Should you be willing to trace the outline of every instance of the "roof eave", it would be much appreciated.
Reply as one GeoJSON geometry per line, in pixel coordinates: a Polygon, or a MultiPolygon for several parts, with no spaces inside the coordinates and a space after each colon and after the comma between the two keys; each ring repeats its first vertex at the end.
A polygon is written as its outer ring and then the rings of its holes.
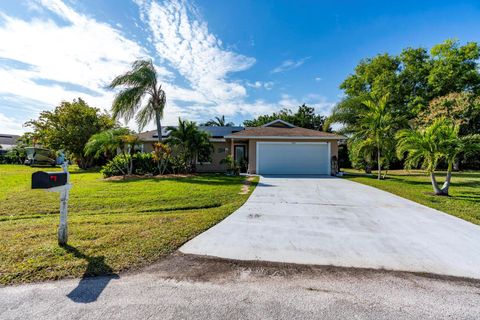
{"type": "Polygon", "coordinates": [[[316,139],[331,140],[341,140],[346,139],[346,137],[340,136],[249,136],[237,135],[239,136],[233,135],[227,135],[229,136],[225,136],[225,138],[230,139],[237,139],[235,138],[242,139],[290,139],[288,140],[299,139],[312,140],[316,139]]]}

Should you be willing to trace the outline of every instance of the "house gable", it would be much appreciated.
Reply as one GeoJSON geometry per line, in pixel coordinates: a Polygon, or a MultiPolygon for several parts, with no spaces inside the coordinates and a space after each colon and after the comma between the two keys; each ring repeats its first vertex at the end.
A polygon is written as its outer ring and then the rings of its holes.
{"type": "Polygon", "coordinates": [[[280,119],[276,119],[276,120],[270,122],[266,124],[262,125],[262,127],[269,127],[286,128],[293,128],[297,126],[280,119]]]}

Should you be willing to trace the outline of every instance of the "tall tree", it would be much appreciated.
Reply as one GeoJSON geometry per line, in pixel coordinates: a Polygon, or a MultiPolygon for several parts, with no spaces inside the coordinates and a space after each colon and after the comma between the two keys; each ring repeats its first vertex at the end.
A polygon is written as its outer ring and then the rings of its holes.
{"type": "Polygon", "coordinates": [[[398,72],[399,90],[399,97],[396,99],[403,114],[409,119],[414,118],[419,111],[424,109],[433,94],[428,83],[428,77],[431,71],[432,65],[430,57],[427,50],[424,48],[406,48],[401,53],[399,57],[400,63],[400,67],[398,72]]]}
{"type": "Polygon", "coordinates": [[[480,132],[480,96],[469,92],[463,92],[459,93],[450,93],[444,96],[433,99],[428,105],[428,107],[418,115],[416,121],[418,125],[425,126],[431,124],[434,120],[442,117],[450,119],[456,124],[460,126],[459,134],[461,135],[474,134],[480,132]]]}
{"type": "Polygon", "coordinates": [[[452,92],[469,92],[480,93],[480,74],[478,68],[478,60],[480,56],[480,49],[477,43],[473,42],[468,43],[461,47],[458,41],[449,39],[435,46],[431,50],[431,60],[432,66],[428,78],[428,82],[435,97],[440,97],[452,92]]]}
{"type": "Polygon", "coordinates": [[[113,116],[115,119],[124,118],[128,123],[134,116],[140,131],[150,122],[155,118],[159,143],[162,139],[162,130],[161,121],[163,118],[164,109],[166,104],[166,94],[157,80],[157,72],[151,60],[137,60],[132,65],[132,69],[124,74],[116,77],[110,84],[110,88],[122,87],[121,91],[117,93],[113,102],[112,107],[113,116]],[[143,100],[146,100],[144,106],[141,105],[143,100]]]}
{"type": "Polygon", "coordinates": [[[85,145],[91,136],[102,131],[115,127],[115,121],[106,113],[100,113],[99,109],[88,106],[86,102],[79,98],[79,99],[72,102],[63,102],[52,111],[43,111],[37,120],[32,120],[26,123],[26,125],[33,128],[34,136],[38,138],[38,142],[48,148],[55,150],[62,150],[74,158],[81,168],[85,168],[93,164],[93,157],[84,155],[84,149],[85,145]]]}
{"type": "Polygon", "coordinates": [[[279,111],[269,115],[264,115],[260,116],[255,119],[251,120],[245,120],[244,125],[248,127],[252,127],[261,126],[277,119],[280,119],[290,123],[296,126],[316,130],[327,130],[324,125],[325,117],[315,113],[315,109],[304,104],[298,107],[295,113],[290,109],[285,108],[279,111]]]}
{"type": "Polygon", "coordinates": [[[362,108],[359,99],[369,94],[376,96],[382,96],[388,94],[394,107],[391,111],[411,119],[415,118],[419,112],[423,110],[432,99],[454,92],[471,92],[476,94],[480,93],[480,73],[478,69],[479,47],[476,43],[468,43],[461,47],[458,41],[447,40],[442,43],[433,47],[429,52],[423,48],[405,48],[398,57],[385,54],[381,54],[374,57],[360,61],[353,74],[347,77],[340,86],[346,96],[336,109],[337,113],[342,112],[342,107],[347,100],[350,107],[362,108]]]}
{"type": "MultiPolygon", "coordinates": [[[[478,66],[479,48],[476,43],[468,43],[462,46],[457,41],[447,40],[428,51],[423,48],[405,48],[398,57],[385,54],[378,55],[372,58],[362,60],[355,69],[354,73],[346,78],[340,86],[346,95],[334,108],[332,114],[326,121],[327,126],[336,123],[341,125],[340,132],[350,136],[360,127],[361,115],[364,108],[362,101],[369,96],[380,96],[389,95],[390,112],[394,118],[401,118],[411,121],[416,121],[417,116],[424,117],[434,114],[438,116],[439,112],[431,109],[439,107],[435,101],[448,94],[457,93],[463,95],[467,94],[476,97],[480,95],[480,74],[478,66]]],[[[463,118],[466,113],[458,114],[463,118]]],[[[477,119],[469,114],[468,118],[477,119]]],[[[475,110],[469,106],[470,110],[475,110]]],[[[358,152],[358,148],[353,148],[358,152]]]]}
{"type": "Polygon", "coordinates": [[[211,119],[204,124],[204,126],[225,126],[229,127],[234,126],[234,123],[232,122],[226,122],[225,117],[223,114],[221,117],[216,116],[215,118],[211,119]]]}
{"type": "Polygon", "coordinates": [[[361,115],[365,110],[364,101],[376,97],[383,97],[388,95],[391,113],[402,115],[403,111],[397,110],[402,105],[400,92],[399,72],[401,63],[399,58],[386,54],[382,54],[369,59],[362,60],[355,69],[355,72],[344,80],[340,86],[344,91],[346,95],[333,109],[332,114],[326,121],[328,125],[335,123],[342,125],[338,132],[348,135],[353,134],[360,126],[361,115]]]}

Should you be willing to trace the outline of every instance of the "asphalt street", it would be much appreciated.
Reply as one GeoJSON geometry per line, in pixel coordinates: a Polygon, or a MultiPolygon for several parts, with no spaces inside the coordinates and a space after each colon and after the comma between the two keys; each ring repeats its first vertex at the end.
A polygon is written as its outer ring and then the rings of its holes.
{"type": "Polygon", "coordinates": [[[480,283],[473,281],[431,278],[409,273],[398,273],[374,270],[362,270],[335,268],[250,264],[240,262],[218,261],[188,256],[176,255],[152,267],[135,273],[123,274],[114,278],[105,277],[63,280],[54,282],[6,287],[0,288],[0,319],[174,319],[480,319],[480,283]]]}

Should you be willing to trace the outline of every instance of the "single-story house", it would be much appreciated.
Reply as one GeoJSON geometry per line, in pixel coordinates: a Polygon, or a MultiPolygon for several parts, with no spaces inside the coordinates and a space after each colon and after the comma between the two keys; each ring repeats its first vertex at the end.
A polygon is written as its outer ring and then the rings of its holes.
{"type": "MultiPolygon", "coordinates": [[[[220,163],[229,153],[237,163],[246,162],[244,171],[251,174],[318,174],[331,175],[337,173],[338,145],[339,140],[345,139],[345,137],[335,134],[298,127],[279,119],[258,127],[228,127],[200,126],[199,128],[209,133],[214,147],[210,163],[198,163],[197,168],[198,172],[221,172],[226,170],[225,165],[220,163]]],[[[155,130],[137,134],[142,143],[141,148],[143,152],[152,152],[154,143],[159,139],[155,130]]],[[[162,138],[168,138],[169,133],[167,128],[162,128],[162,138]]]]}

